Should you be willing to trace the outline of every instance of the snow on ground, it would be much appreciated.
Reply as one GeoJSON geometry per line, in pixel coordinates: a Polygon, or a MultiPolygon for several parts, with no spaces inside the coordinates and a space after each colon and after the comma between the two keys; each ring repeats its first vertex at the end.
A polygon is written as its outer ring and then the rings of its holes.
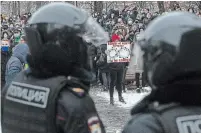
{"type": "MultiPolygon", "coordinates": [[[[138,93],[133,91],[127,91],[126,93],[122,93],[122,95],[123,97],[126,102],[126,104],[122,103],[118,101],[118,94],[116,90],[115,89],[114,96],[114,104],[119,107],[126,108],[131,108],[144,98],[144,97],[148,95],[150,91],[150,88],[149,87],[145,87],[145,89],[149,91],[149,92],[138,93]]],[[[110,101],[109,92],[101,92],[96,95],[104,98],[107,100],[108,100],[108,102],[110,101]]]]}

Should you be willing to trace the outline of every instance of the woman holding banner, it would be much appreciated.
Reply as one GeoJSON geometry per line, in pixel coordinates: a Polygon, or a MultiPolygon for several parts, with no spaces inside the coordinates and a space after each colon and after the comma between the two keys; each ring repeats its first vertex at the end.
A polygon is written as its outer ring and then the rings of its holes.
{"type": "MultiPolygon", "coordinates": [[[[115,85],[118,93],[119,101],[123,103],[126,103],[123,97],[122,96],[123,79],[124,75],[125,63],[121,62],[111,62],[113,63],[109,63],[110,77],[110,85],[109,89],[110,99],[110,104],[113,105],[114,105],[114,100],[113,96],[114,92],[114,87],[115,85]]],[[[117,42],[121,41],[119,39],[119,38],[117,38],[112,41],[117,42]]]]}

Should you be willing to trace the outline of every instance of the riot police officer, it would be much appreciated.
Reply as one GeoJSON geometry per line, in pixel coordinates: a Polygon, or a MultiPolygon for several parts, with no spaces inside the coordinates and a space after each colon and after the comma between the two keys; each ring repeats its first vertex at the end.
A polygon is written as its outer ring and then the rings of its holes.
{"type": "Polygon", "coordinates": [[[3,133],[14,133],[18,132],[23,133],[93,133],[105,133],[104,127],[96,110],[93,100],[88,94],[89,90],[90,82],[94,80],[95,76],[91,71],[91,64],[87,51],[88,44],[91,43],[97,46],[105,43],[110,40],[108,36],[104,31],[87,13],[67,3],[51,3],[40,8],[32,15],[28,22],[29,26],[25,28],[25,31],[30,52],[27,58],[29,69],[18,74],[12,82],[10,86],[6,86],[3,92],[2,127],[3,133]]]}
{"type": "Polygon", "coordinates": [[[144,34],[137,43],[134,48],[134,56],[142,57],[143,70],[149,85],[152,89],[151,93],[134,107],[130,113],[134,116],[125,127],[122,133],[194,133],[201,133],[201,60],[200,62],[201,55],[201,19],[193,14],[185,12],[172,12],[154,19],[147,28],[144,34]]]}

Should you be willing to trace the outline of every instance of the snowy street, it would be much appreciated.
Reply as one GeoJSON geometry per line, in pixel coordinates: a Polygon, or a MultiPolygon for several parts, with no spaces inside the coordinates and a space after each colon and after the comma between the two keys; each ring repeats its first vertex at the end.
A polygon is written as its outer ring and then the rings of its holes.
{"type": "Polygon", "coordinates": [[[127,104],[120,103],[118,100],[118,96],[116,91],[114,94],[115,105],[113,106],[109,104],[109,92],[102,92],[101,93],[100,88],[93,88],[90,90],[93,100],[95,101],[96,107],[101,118],[104,124],[107,133],[120,133],[126,123],[131,118],[130,115],[130,109],[139,101],[149,93],[137,93],[133,91],[128,91],[125,93],[123,93],[123,96],[127,104]]]}

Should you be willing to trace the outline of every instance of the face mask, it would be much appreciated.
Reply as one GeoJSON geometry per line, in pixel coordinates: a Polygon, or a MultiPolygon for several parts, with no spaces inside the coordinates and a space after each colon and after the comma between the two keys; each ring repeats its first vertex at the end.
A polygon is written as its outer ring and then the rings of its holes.
{"type": "Polygon", "coordinates": [[[13,25],[10,25],[10,28],[13,28],[13,25]]]}
{"type": "Polygon", "coordinates": [[[128,21],[128,25],[132,25],[133,22],[132,21],[128,21]]]}
{"type": "Polygon", "coordinates": [[[105,20],[107,17],[107,15],[102,16],[104,17],[105,20]]]}
{"type": "Polygon", "coordinates": [[[188,11],[191,13],[193,13],[193,11],[191,10],[188,11]]]}
{"type": "Polygon", "coordinates": [[[123,21],[120,19],[118,19],[118,23],[121,23],[123,21]]]}
{"type": "Polygon", "coordinates": [[[114,14],[111,14],[112,19],[114,16],[114,14]]]}
{"type": "Polygon", "coordinates": [[[14,37],[19,37],[21,35],[18,33],[14,33],[14,37]]]}
{"type": "Polygon", "coordinates": [[[148,14],[147,17],[148,19],[151,18],[151,15],[148,14]]]}
{"type": "Polygon", "coordinates": [[[182,10],[182,11],[186,11],[184,7],[182,10]]]}
{"type": "Polygon", "coordinates": [[[136,40],[139,40],[140,36],[140,34],[137,34],[136,36],[136,40]]]}
{"type": "Polygon", "coordinates": [[[115,25],[115,23],[116,22],[112,21],[112,25],[115,25]]]}
{"type": "Polygon", "coordinates": [[[9,36],[6,34],[4,34],[4,38],[7,38],[9,36]]]}

